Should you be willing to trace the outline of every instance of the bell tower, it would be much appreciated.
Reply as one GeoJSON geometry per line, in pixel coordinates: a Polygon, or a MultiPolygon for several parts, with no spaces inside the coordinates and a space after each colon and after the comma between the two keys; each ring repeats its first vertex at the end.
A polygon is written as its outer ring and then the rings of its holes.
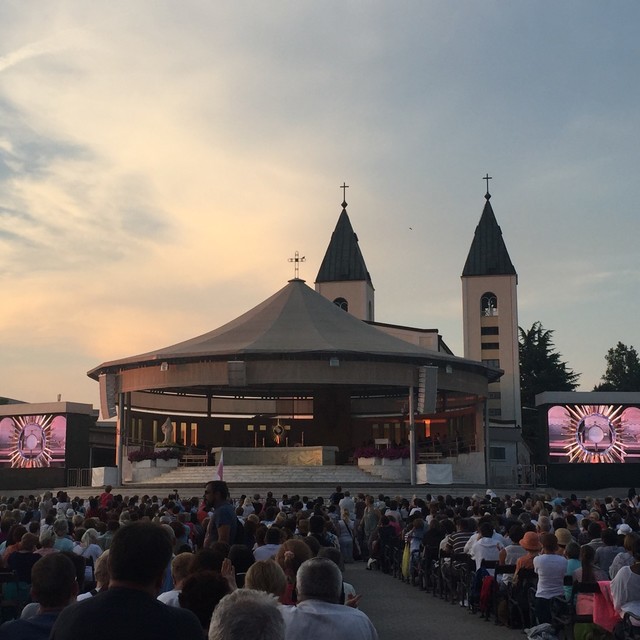
{"type": "Polygon", "coordinates": [[[518,276],[509,256],[501,231],[491,205],[487,174],[487,190],[484,208],[472,242],[462,274],[464,358],[481,361],[486,365],[502,369],[504,373],[500,380],[489,385],[488,409],[489,427],[519,427],[522,423],[521,411],[518,336],[517,284],[518,276]]]}

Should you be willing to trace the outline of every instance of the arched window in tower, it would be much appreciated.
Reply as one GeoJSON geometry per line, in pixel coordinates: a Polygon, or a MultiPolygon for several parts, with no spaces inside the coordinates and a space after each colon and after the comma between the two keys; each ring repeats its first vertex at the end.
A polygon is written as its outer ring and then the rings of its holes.
{"type": "Polygon", "coordinates": [[[348,303],[346,299],[340,297],[333,300],[334,304],[345,311],[348,312],[348,303]]]}
{"type": "Polygon", "coordinates": [[[481,315],[486,317],[498,315],[498,307],[497,296],[491,292],[487,292],[482,295],[481,300],[481,315]]]}

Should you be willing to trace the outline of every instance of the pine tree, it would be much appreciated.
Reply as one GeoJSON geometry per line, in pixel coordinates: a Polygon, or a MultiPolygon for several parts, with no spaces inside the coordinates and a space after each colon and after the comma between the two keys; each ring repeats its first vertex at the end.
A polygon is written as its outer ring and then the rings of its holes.
{"type": "Polygon", "coordinates": [[[594,387],[594,391],[618,391],[635,392],[640,391],[640,361],[637,352],[633,346],[628,346],[619,341],[615,347],[610,349],[605,357],[607,364],[606,372],[602,377],[602,383],[594,387]]]}
{"type": "Polygon", "coordinates": [[[561,354],[554,350],[553,335],[553,330],[546,330],[539,321],[535,321],[528,331],[519,326],[519,351],[522,413],[523,419],[522,434],[533,454],[535,459],[541,459],[544,455],[543,443],[545,439],[540,437],[538,423],[538,413],[535,407],[535,396],[545,391],[572,391],[577,388],[580,375],[568,367],[567,363],[561,360],[561,354]]]}

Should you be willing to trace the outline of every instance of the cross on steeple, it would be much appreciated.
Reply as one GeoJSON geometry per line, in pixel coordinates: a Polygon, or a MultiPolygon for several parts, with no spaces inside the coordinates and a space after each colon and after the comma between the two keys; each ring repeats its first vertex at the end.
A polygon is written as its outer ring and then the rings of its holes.
{"type": "Polygon", "coordinates": [[[299,279],[299,264],[306,261],[306,257],[299,257],[299,252],[295,250],[295,254],[293,258],[289,258],[287,262],[294,263],[294,276],[296,280],[299,279]]]}
{"type": "Polygon", "coordinates": [[[483,177],[483,180],[486,180],[487,186],[487,188],[485,197],[488,201],[490,199],[489,186],[489,180],[492,179],[487,173],[485,177],[483,177]]]}
{"type": "Polygon", "coordinates": [[[345,208],[347,207],[346,196],[346,188],[349,188],[349,185],[346,185],[346,181],[342,183],[344,184],[339,187],[343,190],[343,198],[342,207],[345,208]]]}

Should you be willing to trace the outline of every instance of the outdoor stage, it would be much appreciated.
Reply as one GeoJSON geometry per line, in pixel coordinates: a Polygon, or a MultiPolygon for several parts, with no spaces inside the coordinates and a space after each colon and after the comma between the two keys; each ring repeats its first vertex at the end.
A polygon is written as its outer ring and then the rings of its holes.
{"type": "Polygon", "coordinates": [[[336,464],[336,455],[339,447],[323,446],[297,446],[293,447],[243,448],[239,447],[215,447],[211,449],[215,465],[219,463],[221,452],[223,455],[224,465],[245,466],[268,465],[279,466],[330,466],[336,464]]]}

